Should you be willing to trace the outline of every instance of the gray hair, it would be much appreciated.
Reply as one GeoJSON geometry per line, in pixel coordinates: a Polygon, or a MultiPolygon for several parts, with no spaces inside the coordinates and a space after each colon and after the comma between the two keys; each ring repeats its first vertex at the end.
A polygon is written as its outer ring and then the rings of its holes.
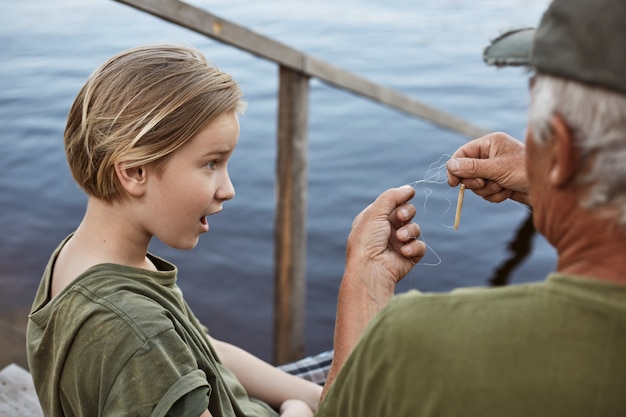
{"type": "Polygon", "coordinates": [[[589,168],[584,174],[579,173],[575,179],[579,184],[588,186],[588,193],[581,203],[586,208],[593,211],[603,208],[617,209],[617,220],[623,230],[626,230],[626,96],[612,91],[538,73],[532,88],[528,127],[537,143],[544,144],[549,141],[552,136],[550,120],[553,114],[559,114],[568,125],[574,141],[581,154],[581,164],[589,168]]]}

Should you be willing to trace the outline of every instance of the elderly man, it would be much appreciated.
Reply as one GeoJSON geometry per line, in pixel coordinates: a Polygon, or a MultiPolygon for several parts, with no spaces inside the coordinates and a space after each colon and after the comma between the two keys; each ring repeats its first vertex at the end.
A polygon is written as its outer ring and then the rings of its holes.
{"type": "MultiPolygon", "coordinates": [[[[514,31],[499,37],[485,52],[486,62],[497,65],[526,65],[534,69],[526,144],[499,132],[462,145],[448,164],[450,186],[461,183],[489,201],[499,202],[509,198],[531,205],[536,227],[559,252],[556,271],[537,283],[487,289],[468,289],[445,294],[422,294],[415,291],[392,298],[397,277],[364,267],[344,275],[340,292],[335,341],[335,359],[318,416],[626,416],[626,367],[626,23],[626,0],[554,0],[544,15],[537,30],[514,31]]],[[[358,220],[348,241],[348,251],[357,251],[351,240],[369,226],[358,220]]],[[[386,213],[375,203],[360,216],[377,219],[386,213]]]]}

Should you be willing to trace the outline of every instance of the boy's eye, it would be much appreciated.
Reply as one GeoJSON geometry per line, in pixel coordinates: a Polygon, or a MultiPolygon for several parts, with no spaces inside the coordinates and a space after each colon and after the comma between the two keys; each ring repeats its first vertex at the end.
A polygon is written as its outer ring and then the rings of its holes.
{"type": "Polygon", "coordinates": [[[208,162],[206,165],[207,168],[211,169],[215,169],[217,164],[217,161],[213,160],[213,161],[208,162]]]}

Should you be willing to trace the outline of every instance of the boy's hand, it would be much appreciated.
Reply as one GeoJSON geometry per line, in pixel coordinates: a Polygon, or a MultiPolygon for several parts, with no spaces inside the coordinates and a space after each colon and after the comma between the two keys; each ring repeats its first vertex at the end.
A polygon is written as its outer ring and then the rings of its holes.
{"type": "Polygon", "coordinates": [[[478,195],[491,202],[502,202],[508,198],[528,205],[528,183],[526,171],[525,144],[503,133],[493,133],[469,142],[458,149],[447,164],[449,185],[454,187],[461,182],[478,195]]]}
{"type": "Polygon", "coordinates": [[[283,402],[280,408],[280,417],[312,417],[314,414],[310,407],[303,401],[295,399],[290,399],[283,402]]]}

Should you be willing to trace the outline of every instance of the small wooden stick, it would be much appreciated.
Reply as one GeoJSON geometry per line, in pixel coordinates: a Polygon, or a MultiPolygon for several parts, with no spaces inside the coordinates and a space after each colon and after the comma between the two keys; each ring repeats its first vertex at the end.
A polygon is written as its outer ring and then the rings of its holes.
{"type": "Polygon", "coordinates": [[[455,232],[458,228],[460,222],[460,218],[463,202],[465,188],[464,184],[461,183],[458,196],[456,212],[454,226],[454,228],[455,232]]]}

